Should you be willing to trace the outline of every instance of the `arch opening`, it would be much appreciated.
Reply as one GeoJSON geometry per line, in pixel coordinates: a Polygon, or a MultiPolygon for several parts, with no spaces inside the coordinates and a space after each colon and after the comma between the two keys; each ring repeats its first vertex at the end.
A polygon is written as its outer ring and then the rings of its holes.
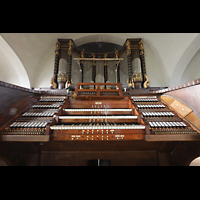
{"type": "Polygon", "coordinates": [[[200,47],[200,34],[198,34],[196,38],[192,41],[178,62],[175,68],[174,69],[173,73],[171,77],[170,83],[170,87],[178,85],[181,83],[182,77],[188,65],[199,49],[200,47]]]}
{"type": "Polygon", "coordinates": [[[13,84],[28,88],[30,88],[30,81],[27,73],[22,63],[19,58],[13,50],[3,38],[4,37],[0,36],[0,61],[1,59],[0,66],[1,72],[0,76],[0,80],[13,84]]]}
{"type": "Polygon", "coordinates": [[[200,156],[194,159],[190,162],[189,166],[200,166],[200,156]]]}
{"type": "Polygon", "coordinates": [[[111,43],[118,45],[121,45],[122,46],[125,42],[127,38],[125,39],[121,38],[123,37],[118,37],[113,35],[101,34],[93,34],[95,35],[90,35],[82,37],[79,38],[74,40],[74,43],[78,46],[80,46],[87,43],[91,43],[93,42],[98,43],[102,42],[111,43]]]}

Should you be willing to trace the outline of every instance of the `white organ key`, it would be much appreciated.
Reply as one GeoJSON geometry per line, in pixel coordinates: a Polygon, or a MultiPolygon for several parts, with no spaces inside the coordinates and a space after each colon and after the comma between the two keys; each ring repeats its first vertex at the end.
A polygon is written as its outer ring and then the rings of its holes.
{"type": "Polygon", "coordinates": [[[109,109],[101,108],[102,109],[99,108],[97,109],[64,109],[64,111],[99,111],[97,112],[104,111],[128,111],[126,112],[131,111],[133,110],[131,109],[111,109],[113,108],[109,109]]]}
{"type": "Polygon", "coordinates": [[[170,128],[171,126],[172,128],[172,124],[170,122],[166,122],[170,128]]]}
{"type": "Polygon", "coordinates": [[[179,122],[174,122],[176,125],[177,126],[179,127],[183,125],[179,124],[179,122]]]}
{"type": "Polygon", "coordinates": [[[174,122],[170,122],[174,128],[175,126],[176,128],[176,123],[174,122]]]}
{"type": "Polygon", "coordinates": [[[163,127],[162,122],[156,122],[158,126],[158,127],[162,127],[162,125],[163,127]]]}
{"type": "Polygon", "coordinates": [[[151,122],[149,122],[150,126],[153,127],[154,127],[154,124],[151,122]]]}
{"type": "Polygon", "coordinates": [[[162,127],[166,127],[165,123],[164,122],[160,122],[161,126],[162,127]]]}
{"type": "Polygon", "coordinates": [[[183,122],[179,122],[185,127],[187,127],[187,125],[183,122]]]}
{"type": "Polygon", "coordinates": [[[147,112],[145,113],[148,118],[150,116],[149,113],[149,112],[147,112]]]}
{"type": "Polygon", "coordinates": [[[141,125],[126,125],[126,126],[114,124],[115,125],[110,125],[106,124],[108,125],[102,125],[104,126],[98,125],[93,126],[91,125],[79,126],[63,125],[59,126],[61,125],[54,125],[50,127],[50,129],[55,130],[59,130],[59,129],[63,130],[76,129],[96,129],[100,130],[105,129],[109,130],[110,129],[145,129],[145,126],[141,125]]]}
{"type": "Polygon", "coordinates": [[[124,115],[126,116],[59,116],[59,119],[137,119],[138,117],[139,116],[134,116],[130,115],[132,116],[126,115],[128,116],[124,115]]]}
{"type": "Polygon", "coordinates": [[[165,127],[169,127],[169,125],[165,122],[163,122],[165,126],[165,127]]]}
{"type": "Polygon", "coordinates": [[[160,116],[166,115],[162,112],[159,112],[157,113],[159,117],[160,116]]]}
{"type": "Polygon", "coordinates": [[[175,123],[177,122],[169,122],[171,123],[173,127],[175,127],[180,126],[175,123]]]}
{"type": "Polygon", "coordinates": [[[160,114],[157,112],[151,112],[151,115],[154,116],[158,116],[160,114]]]}
{"type": "Polygon", "coordinates": [[[153,122],[154,126],[154,127],[158,127],[158,126],[156,122],[153,122]]]}
{"type": "Polygon", "coordinates": [[[180,127],[184,126],[179,122],[176,122],[177,126],[182,126],[180,127]]]}
{"type": "Polygon", "coordinates": [[[161,116],[165,117],[169,115],[165,112],[161,112],[161,116]]]}
{"type": "Polygon", "coordinates": [[[164,117],[165,115],[165,117],[170,115],[167,113],[169,112],[164,112],[162,113],[164,117]]]}

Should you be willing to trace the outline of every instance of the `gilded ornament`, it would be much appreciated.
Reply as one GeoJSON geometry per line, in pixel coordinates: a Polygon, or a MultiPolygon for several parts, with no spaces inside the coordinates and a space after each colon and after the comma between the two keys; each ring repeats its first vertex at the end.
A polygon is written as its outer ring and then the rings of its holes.
{"type": "Polygon", "coordinates": [[[132,76],[132,81],[134,82],[143,81],[142,73],[133,73],[132,76]]]}
{"type": "Polygon", "coordinates": [[[131,88],[129,87],[135,88],[133,80],[131,81],[129,81],[129,77],[127,78],[128,88],[131,88]]]}
{"type": "Polygon", "coordinates": [[[95,63],[95,53],[90,54],[92,55],[93,59],[93,65],[97,65],[95,63]]]}
{"type": "MultiPolygon", "coordinates": [[[[107,57],[107,53],[105,53],[104,56],[105,60],[107,57]]],[[[104,65],[107,65],[107,62],[106,59],[104,65]]]]}
{"type": "Polygon", "coordinates": [[[68,80],[68,75],[65,73],[58,73],[57,76],[57,82],[67,82],[68,80]]]}
{"type": "Polygon", "coordinates": [[[60,42],[58,41],[57,40],[55,53],[57,55],[59,55],[60,46],[60,42]]]}
{"type": "Polygon", "coordinates": [[[68,44],[69,45],[68,54],[71,55],[72,55],[72,53],[73,43],[71,39],[68,44]]]}
{"type": "Polygon", "coordinates": [[[126,43],[127,55],[131,55],[131,48],[130,41],[128,39],[126,43]]]}
{"type": "Polygon", "coordinates": [[[76,100],[77,96],[77,94],[75,92],[72,98],[75,100],[76,100]]]}
{"type": "Polygon", "coordinates": [[[144,74],[144,76],[146,79],[146,80],[143,85],[143,86],[145,89],[150,86],[150,82],[146,74],[144,74]]]}
{"type": "Polygon", "coordinates": [[[139,43],[140,55],[143,55],[145,52],[143,45],[143,41],[141,40],[139,43]]]}
{"type": "MultiPolygon", "coordinates": [[[[81,52],[81,58],[84,58],[84,48],[81,52]]],[[[82,64],[85,62],[82,60],[81,63],[82,64]]]]}
{"type": "Polygon", "coordinates": [[[50,87],[54,88],[55,90],[57,87],[57,85],[54,81],[55,75],[54,75],[51,80],[50,83],[50,87]]]}
{"type": "MultiPolygon", "coordinates": [[[[115,55],[116,59],[120,58],[119,57],[119,53],[116,49],[115,51],[115,55]]],[[[117,60],[116,63],[117,65],[119,61],[117,60]]]]}

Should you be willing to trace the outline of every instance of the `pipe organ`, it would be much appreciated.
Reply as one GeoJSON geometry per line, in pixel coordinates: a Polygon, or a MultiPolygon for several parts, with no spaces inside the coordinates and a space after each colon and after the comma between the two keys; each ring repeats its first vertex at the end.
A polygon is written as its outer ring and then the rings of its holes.
{"type": "Polygon", "coordinates": [[[86,166],[92,163],[105,163],[115,166],[124,165],[145,166],[166,165],[188,165],[196,157],[200,156],[200,108],[199,104],[200,92],[200,79],[171,88],[157,88],[153,90],[149,87],[149,81],[146,72],[143,43],[141,39],[127,39],[123,47],[112,52],[96,53],[79,49],[71,39],[58,39],[56,44],[54,70],[50,89],[45,91],[24,88],[0,81],[0,159],[7,160],[7,165],[38,165],[42,166],[51,165],[56,166],[60,165],[69,166],[79,165],[86,166]],[[82,75],[82,82],[77,83],[75,89],[72,90],[72,60],[79,62],[83,74],[85,61],[91,62],[91,82],[85,82],[82,75]],[[127,77],[128,89],[123,91],[120,82],[120,62],[123,61],[123,56],[127,56],[127,77]],[[109,62],[114,62],[116,73],[116,83],[109,83],[109,62]],[[104,81],[100,83],[96,79],[99,61],[103,61],[104,81]]]}
{"type": "Polygon", "coordinates": [[[68,87],[70,88],[73,81],[72,78],[72,60],[77,61],[79,63],[82,74],[82,81],[83,83],[84,65],[85,62],[89,62],[92,68],[92,79],[86,82],[94,82],[92,83],[98,82],[97,77],[97,63],[104,61],[104,65],[102,67],[104,72],[103,75],[103,80],[99,82],[110,82],[111,78],[108,75],[108,68],[109,62],[115,62],[116,66],[114,72],[116,77],[115,80],[116,83],[120,83],[120,61],[123,61],[123,57],[127,55],[127,62],[125,65],[128,70],[127,78],[128,88],[131,89],[138,89],[145,88],[145,89],[149,87],[149,80],[146,73],[146,68],[145,63],[143,43],[142,39],[127,39],[124,45],[120,49],[110,52],[104,52],[100,53],[92,52],[87,52],[83,49],[78,48],[72,39],[58,39],[56,44],[55,57],[54,72],[53,77],[51,81],[51,88],[54,89],[58,88],[59,89],[63,89],[68,87]],[[72,59],[72,54],[74,58],[72,59]]]}
{"type": "MultiPolygon", "coordinates": [[[[200,154],[199,146],[200,136],[200,131],[199,108],[193,110],[186,99],[185,94],[190,93],[192,99],[195,90],[195,95],[200,95],[198,91],[200,80],[196,80],[191,83],[172,88],[147,92],[142,95],[136,92],[134,94],[130,91],[122,92],[120,83],[78,83],[74,92],[68,94],[64,91],[54,94],[52,90],[48,92],[34,91],[2,82],[0,86],[3,96],[8,98],[1,99],[5,109],[1,104],[0,137],[0,155],[8,160],[13,165],[87,165],[96,160],[109,161],[110,165],[187,165],[192,158],[200,154]],[[13,98],[12,94],[15,95],[16,102],[10,103],[9,98],[13,98]],[[190,150],[195,148],[195,152],[190,150]],[[10,119],[11,114],[14,116],[10,119]]],[[[194,98],[191,102],[195,103],[194,98]]]]}

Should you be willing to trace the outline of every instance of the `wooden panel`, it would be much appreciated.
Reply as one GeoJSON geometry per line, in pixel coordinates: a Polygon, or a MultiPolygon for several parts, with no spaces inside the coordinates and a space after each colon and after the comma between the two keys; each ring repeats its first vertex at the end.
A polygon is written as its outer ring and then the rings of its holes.
{"type": "Polygon", "coordinates": [[[145,135],[145,140],[148,141],[200,141],[200,135],[145,135]]]}
{"type": "Polygon", "coordinates": [[[100,141],[102,142],[96,141],[52,141],[52,140],[48,142],[41,146],[41,151],[155,151],[155,150],[160,148],[163,144],[163,142],[147,142],[143,140],[139,140],[115,141],[100,141]]]}
{"type": "Polygon", "coordinates": [[[190,113],[190,114],[185,117],[188,121],[192,123],[193,124],[191,124],[194,129],[196,130],[197,127],[199,130],[196,131],[199,131],[200,130],[200,123],[199,119],[195,113],[193,112],[190,113]]]}
{"type": "Polygon", "coordinates": [[[186,104],[200,116],[200,106],[199,102],[200,96],[200,85],[197,85],[193,86],[181,89],[166,93],[166,95],[173,97],[175,97],[178,101],[179,99],[186,104]]]}
{"type": "Polygon", "coordinates": [[[170,96],[164,95],[163,94],[160,98],[165,101],[168,105],[171,105],[174,101],[175,99],[170,96]]]}
{"type": "Polygon", "coordinates": [[[49,135],[0,135],[0,141],[8,141],[12,142],[10,141],[25,142],[48,142],[49,140],[49,135]]]}
{"type": "Polygon", "coordinates": [[[92,105],[95,106],[95,104],[97,109],[98,105],[100,109],[101,107],[101,105],[104,106],[105,104],[106,108],[129,108],[129,98],[125,97],[124,99],[120,100],[90,100],[91,101],[85,100],[77,100],[69,99],[65,102],[67,102],[64,106],[63,108],[92,108],[92,105]],[[100,104],[101,101],[102,104],[101,104],[100,104]]]}
{"type": "Polygon", "coordinates": [[[37,95],[29,92],[30,91],[25,91],[21,90],[18,88],[5,87],[0,85],[0,126],[0,130],[2,130],[5,124],[11,120],[19,115],[23,110],[28,108],[28,106],[33,104],[36,101],[37,95]]]}
{"type": "Polygon", "coordinates": [[[176,99],[178,98],[167,94],[164,95],[162,95],[161,98],[164,102],[176,112],[177,112],[177,114],[185,120],[187,120],[193,128],[195,130],[199,133],[200,133],[200,119],[198,114],[195,109],[194,111],[193,108],[194,107],[188,107],[188,103],[187,105],[182,102],[179,101],[179,99],[176,99]]]}
{"type": "Polygon", "coordinates": [[[59,131],[61,133],[54,131],[53,138],[54,140],[59,141],[64,141],[68,140],[72,141],[76,140],[81,141],[85,140],[86,141],[90,140],[94,141],[95,140],[100,142],[103,140],[110,141],[115,141],[120,140],[124,141],[129,140],[142,140],[144,139],[144,131],[138,130],[134,133],[133,130],[127,130],[126,128],[126,130],[122,132],[115,130],[114,131],[119,133],[111,134],[100,134],[102,133],[96,134],[92,134],[82,135],[75,130],[73,130],[74,134],[71,133],[67,134],[65,130],[65,132],[59,131]],[[143,133],[139,133],[139,132],[143,132],[143,133]]]}
{"type": "Polygon", "coordinates": [[[75,99],[80,99],[84,100],[84,99],[88,100],[95,99],[124,99],[120,83],[77,83],[73,97],[75,99]],[[97,89],[79,89],[80,84],[81,85],[86,86],[97,86],[97,89]],[[106,89],[101,89],[100,86],[116,86],[119,88],[117,89],[110,89],[104,90],[106,89]],[[88,94],[80,95],[79,96],[79,92],[96,92],[96,94],[92,95],[86,95],[88,94]],[[106,92],[104,91],[109,92],[114,92],[117,94],[115,95],[101,95],[101,92],[106,92]]]}
{"type": "Polygon", "coordinates": [[[176,100],[174,100],[171,104],[170,106],[183,117],[184,117],[190,113],[192,112],[192,110],[183,104],[176,100]]]}
{"type": "Polygon", "coordinates": [[[77,151],[73,152],[42,152],[41,155],[41,166],[87,166],[89,160],[97,159],[101,159],[110,160],[111,162],[111,166],[156,166],[157,164],[157,156],[155,151],[146,152],[144,151],[124,151],[126,152],[116,151],[112,152],[108,151],[102,152],[103,151],[97,152],[84,152],[77,151]]]}

